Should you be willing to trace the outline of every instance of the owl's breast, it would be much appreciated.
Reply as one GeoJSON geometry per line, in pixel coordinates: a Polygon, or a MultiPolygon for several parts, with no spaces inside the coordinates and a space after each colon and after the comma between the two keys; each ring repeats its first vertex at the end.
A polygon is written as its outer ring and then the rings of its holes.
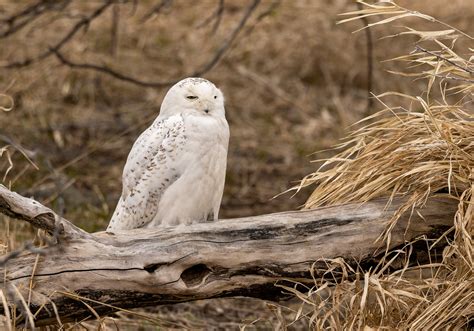
{"type": "Polygon", "coordinates": [[[229,138],[229,128],[225,118],[218,118],[210,116],[190,116],[185,119],[186,148],[197,154],[203,154],[213,150],[223,148],[227,151],[229,138]]]}

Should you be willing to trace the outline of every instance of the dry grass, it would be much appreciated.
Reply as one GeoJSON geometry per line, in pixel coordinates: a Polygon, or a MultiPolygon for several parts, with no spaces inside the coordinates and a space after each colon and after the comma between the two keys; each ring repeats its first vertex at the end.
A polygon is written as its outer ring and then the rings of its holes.
{"type": "MultiPolygon", "coordinates": [[[[328,274],[338,266],[343,276],[341,281],[319,280],[307,294],[295,292],[305,303],[314,307],[309,323],[318,329],[329,327],[340,329],[363,329],[367,327],[389,329],[459,329],[467,326],[474,316],[474,246],[472,240],[474,229],[474,116],[472,105],[472,94],[474,87],[474,64],[468,48],[458,47],[461,39],[471,42],[473,37],[450,26],[448,30],[420,31],[407,27],[408,33],[419,36],[414,52],[394,59],[410,65],[410,73],[396,72],[426,82],[426,87],[421,94],[385,93],[375,97],[383,106],[383,110],[366,119],[369,123],[352,133],[345,143],[339,146],[343,151],[324,162],[317,171],[305,177],[295,190],[308,186],[316,186],[304,208],[349,202],[363,202],[382,196],[392,199],[396,196],[407,196],[407,201],[393,217],[390,224],[380,238],[389,244],[391,230],[400,214],[423,206],[429,198],[438,195],[446,195],[460,202],[453,223],[453,228],[436,241],[449,238],[440,263],[410,267],[406,266],[400,271],[390,272],[389,268],[394,259],[387,259],[374,270],[353,269],[343,261],[329,261],[328,274]],[[383,101],[386,96],[393,96],[397,106],[390,106],[383,101]],[[325,298],[316,294],[323,288],[331,289],[325,298]]],[[[342,22],[361,18],[357,15],[375,16],[377,20],[371,25],[387,24],[409,17],[436,22],[443,28],[447,25],[429,16],[408,10],[395,4],[386,3],[382,5],[366,5],[366,9],[349,13],[352,17],[342,22]]],[[[410,245],[396,254],[410,255],[410,245]]],[[[426,244],[433,246],[433,241],[426,244]]]]}

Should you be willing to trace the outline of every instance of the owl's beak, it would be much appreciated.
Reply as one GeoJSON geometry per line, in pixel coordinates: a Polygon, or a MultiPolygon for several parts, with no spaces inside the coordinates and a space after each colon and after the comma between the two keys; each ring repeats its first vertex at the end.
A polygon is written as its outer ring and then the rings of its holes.
{"type": "Polygon", "coordinates": [[[212,102],[208,100],[199,100],[199,109],[202,109],[203,112],[207,114],[209,114],[213,108],[212,102]]]}

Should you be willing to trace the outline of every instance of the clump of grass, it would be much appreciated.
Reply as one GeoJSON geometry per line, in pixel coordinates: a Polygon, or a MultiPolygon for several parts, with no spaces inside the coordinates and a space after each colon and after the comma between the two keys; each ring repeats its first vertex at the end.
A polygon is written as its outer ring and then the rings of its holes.
{"type": "MultiPolygon", "coordinates": [[[[374,270],[353,269],[342,260],[328,262],[328,274],[338,267],[343,277],[338,281],[324,279],[316,281],[316,286],[307,293],[292,291],[314,309],[308,316],[312,325],[318,328],[333,327],[337,329],[373,327],[403,329],[457,329],[467,325],[474,315],[473,292],[474,276],[473,236],[474,224],[474,115],[472,109],[472,92],[474,88],[474,71],[473,56],[466,55],[466,48],[459,52],[455,46],[474,39],[469,35],[445,24],[430,16],[404,8],[392,2],[384,2],[382,6],[364,3],[365,9],[345,14],[352,16],[342,22],[354,20],[363,16],[377,19],[371,26],[388,24],[407,17],[422,19],[442,25],[443,30],[419,31],[409,28],[396,36],[415,35],[419,37],[412,53],[393,59],[411,64],[409,72],[391,72],[427,82],[425,89],[418,95],[390,92],[375,96],[384,108],[367,119],[364,127],[353,132],[345,142],[339,146],[343,151],[324,162],[318,170],[304,178],[295,190],[311,185],[316,187],[303,207],[307,208],[351,202],[363,202],[379,197],[389,197],[389,202],[396,196],[406,197],[406,201],[394,216],[380,240],[390,242],[390,231],[402,213],[423,206],[427,200],[436,195],[446,195],[460,201],[450,232],[455,234],[449,239],[440,263],[410,267],[406,266],[401,271],[389,272],[390,262],[385,262],[374,270]],[[324,298],[316,292],[322,288],[328,288],[328,293],[324,298]],[[391,107],[384,101],[387,96],[398,103],[391,107]]],[[[408,248],[401,253],[409,255],[408,248]]]]}

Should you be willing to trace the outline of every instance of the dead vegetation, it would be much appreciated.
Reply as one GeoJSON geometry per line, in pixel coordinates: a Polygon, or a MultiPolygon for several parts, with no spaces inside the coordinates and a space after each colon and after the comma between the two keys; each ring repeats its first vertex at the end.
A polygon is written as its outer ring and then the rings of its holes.
{"type": "MultiPolygon", "coordinates": [[[[294,208],[303,203],[309,188],[317,187],[305,204],[306,208],[349,201],[365,201],[380,196],[407,195],[411,198],[405,209],[422,204],[434,194],[449,195],[460,202],[453,229],[442,236],[451,244],[433,264],[390,273],[390,258],[373,270],[351,269],[345,261],[328,261],[328,277],[317,281],[314,288],[303,294],[289,288],[304,304],[272,309],[254,317],[256,326],[292,328],[291,321],[318,329],[327,328],[437,328],[466,326],[473,315],[472,271],[473,185],[472,36],[473,22],[469,1],[435,1],[426,9],[422,3],[400,2],[405,7],[366,6],[348,16],[356,20],[334,27],[338,13],[354,11],[357,7],[349,1],[319,2],[285,2],[261,1],[222,59],[205,76],[221,85],[227,98],[228,117],[232,130],[230,157],[223,211],[225,217],[249,215],[294,208]],[[361,119],[366,111],[365,35],[349,33],[363,26],[358,15],[367,15],[374,35],[374,94],[382,111],[369,118],[366,126],[356,130],[341,147],[343,151],[314,173],[304,178],[299,188],[310,187],[292,199],[268,199],[289,186],[290,182],[314,170],[307,160],[307,154],[332,146],[344,133],[345,127],[361,119]],[[331,279],[331,272],[344,275],[338,283],[331,279]],[[379,62],[395,57],[393,62],[379,62]]],[[[254,3],[226,2],[222,18],[212,21],[210,14],[220,10],[220,0],[189,9],[184,1],[170,1],[147,18],[156,3],[142,2],[135,8],[133,2],[111,5],[91,24],[85,24],[61,52],[21,68],[0,70],[0,108],[7,111],[15,103],[14,111],[0,112],[2,177],[4,183],[25,194],[34,196],[90,231],[102,229],[120,192],[119,175],[128,150],[135,138],[156,116],[163,89],[144,88],[97,71],[68,64],[92,64],[106,67],[146,82],[162,82],[194,71],[208,62],[242,19],[246,9],[254,3]],[[82,222],[91,219],[103,220],[95,225],[82,222]]],[[[64,36],[65,29],[108,2],[94,1],[81,4],[65,1],[67,6],[24,26],[15,35],[1,30],[0,67],[41,55],[64,36]]],[[[184,305],[177,310],[169,309],[174,320],[184,320],[177,328],[205,325],[209,305],[184,305]]],[[[29,227],[5,220],[0,249],[3,253],[19,246],[23,240],[35,237],[29,227]]],[[[5,1],[0,9],[2,19],[23,9],[16,1],[5,1]]],[[[229,326],[243,316],[253,316],[248,311],[234,314],[229,326]]],[[[398,256],[409,256],[410,244],[398,256]]],[[[388,229],[379,240],[390,240],[388,229]]],[[[232,304],[218,302],[231,312],[232,304]]],[[[103,324],[113,328],[114,321],[106,320],[103,324]]],[[[334,152],[324,152],[319,158],[329,157],[334,152]]],[[[163,321],[153,320],[152,324],[165,325],[163,321]]]]}
{"type": "MultiPolygon", "coordinates": [[[[343,151],[324,162],[318,170],[304,178],[297,190],[305,186],[317,186],[306,203],[305,208],[349,202],[363,202],[383,196],[392,198],[400,196],[408,197],[407,201],[393,217],[390,225],[378,240],[389,243],[392,228],[401,213],[423,205],[434,196],[448,196],[458,201],[458,210],[453,221],[454,226],[436,240],[425,243],[432,248],[436,242],[447,240],[448,244],[440,258],[433,257],[433,262],[390,273],[390,268],[395,259],[388,257],[373,270],[353,269],[343,260],[328,261],[328,274],[336,270],[347,278],[339,282],[328,280],[316,280],[315,288],[306,293],[294,293],[315,310],[309,316],[310,324],[318,329],[330,326],[336,329],[360,329],[366,327],[396,329],[456,329],[467,328],[474,315],[474,272],[473,246],[474,214],[474,116],[472,105],[472,94],[474,86],[474,66],[471,50],[456,46],[458,40],[467,39],[469,43],[474,39],[466,33],[424,14],[408,10],[395,4],[367,5],[365,9],[347,14],[353,17],[340,22],[357,19],[362,15],[378,19],[369,25],[393,24],[400,19],[409,17],[436,22],[442,30],[418,31],[409,27],[394,37],[412,34],[419,38],[412,53],[393,59],[402,64],[408,64],[411,69],[408,73],[398,71],[393,74],[405,75],[426,82],[426,88],[418,95],[390,92],[375,96],[384,109],[366,119],[367,124],[350,135],[346,142],[339,146],[343,151]],[[330,288],[329,298],[318,299],[318,291],[330,288]],[[395,96],[394,102],[384,103],[384,96],[395,96]]],[[[396,254],[410,256],[414,250],[410,244],[396,254]]]]}

